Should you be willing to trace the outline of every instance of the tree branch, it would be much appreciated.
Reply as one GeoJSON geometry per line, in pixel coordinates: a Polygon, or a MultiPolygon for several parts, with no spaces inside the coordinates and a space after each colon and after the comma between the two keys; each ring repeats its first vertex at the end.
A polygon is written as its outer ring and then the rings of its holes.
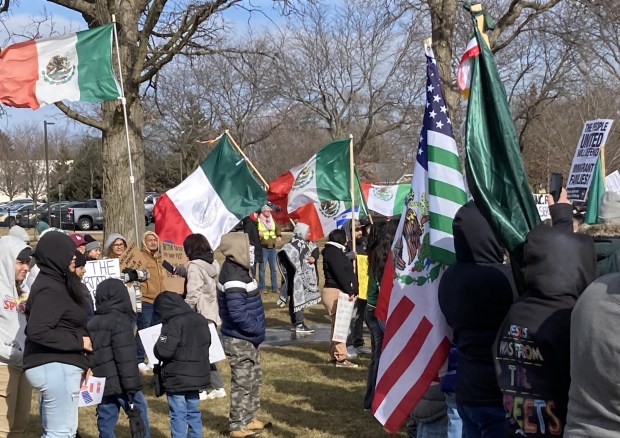
{"type": "Polygon", "coordinates": [[[72,109],[62,102],[56,102],[55,106],[67,116],[79,122],[92,127],[98,129],[102,131],[107,127],[103,121],[92,118],[79,113],[72,109]]]}
{"type": "MultiPolygon", "coordinates": [[[[96,8],[95,1],[85,0],[48,0],[50,2],[67,8],[82,14],[87,22],[93,22],[96,18],[96,8]]],[[[9,0],[4,0],[8,3],[9,0]]]]}

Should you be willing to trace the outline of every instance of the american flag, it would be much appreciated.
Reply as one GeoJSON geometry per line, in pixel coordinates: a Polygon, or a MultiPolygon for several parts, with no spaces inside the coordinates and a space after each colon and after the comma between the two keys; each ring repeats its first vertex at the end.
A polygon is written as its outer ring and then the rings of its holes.
{"type": "Polygon", "coordinates": [[[430,45],[425,45],[427,66],[426,106],[413,174],[412,186],[407,198],[393,247],[392,259],[396,269],[391,294],[380,294],[378,308],[385,308],[386,326],[372,409],[375,416],[386,429],[393,433],[397,431],[435,378],[448,357],[451,333],[438,304],[438,287],[445,265],[454,262],[452,223],[455,213],[467,200],[458,154],[434,56],[430,45]]]}

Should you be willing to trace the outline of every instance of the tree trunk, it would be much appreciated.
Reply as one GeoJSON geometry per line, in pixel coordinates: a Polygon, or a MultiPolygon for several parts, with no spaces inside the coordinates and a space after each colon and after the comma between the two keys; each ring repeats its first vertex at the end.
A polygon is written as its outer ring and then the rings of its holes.
{"type": "Polygon", "coordinates": [[[126,136],[123,118],[122,106],[116,102],[105,102],[104,107],[104,119],[111,117],[112,121],[103,132],[103,197],[105,201],[105,211],[104,216],[106,235],[117,231],[129,240],[139,244],[145,226],[144,217],[144,150],[142,132],[144,123],[142,109],[138,99],[134,99],[127,107],[129,123],[129,136],[132,156],[135,194],[135,199],[132,200],[132,194],[126,136]],[[133,202],[135,202],[139,236],[136,236],[134,223],[133,202]]]}

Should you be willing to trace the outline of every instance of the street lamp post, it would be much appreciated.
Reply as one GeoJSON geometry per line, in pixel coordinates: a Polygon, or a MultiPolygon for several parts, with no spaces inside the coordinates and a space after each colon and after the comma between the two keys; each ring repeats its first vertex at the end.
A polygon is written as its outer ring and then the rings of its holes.
{"type": "MultiPolygon", "coordinates": [[[[56,124],[53,122],[44,121],[44,141],[45,157],[46,179],[46,195],[48,215],[48,222],[52,221],[51,220],[50,195],[49,165],[48,148],[48,135],[47,126],[56,124]]],[[[36,221],[36,210],[35,212],[35,223],[36,221]]]]}

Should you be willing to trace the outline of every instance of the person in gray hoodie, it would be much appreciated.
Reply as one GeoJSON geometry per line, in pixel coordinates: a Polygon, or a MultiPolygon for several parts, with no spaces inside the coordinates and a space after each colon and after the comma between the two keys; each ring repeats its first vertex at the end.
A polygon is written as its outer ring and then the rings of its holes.
{"type": "Polygon", "coordinates": [[[574,438],[614,438],[619,436],[620,426],[620,388],[617,367],[620,362],[620,338],[616,335],[615,327],[620,318],[620,273],[613,273],[597,279],[582,293],[573,310],[570,327],[570,373],[571,377],[566,428],[563,436],[574,438]]]}
{"type": "Polygon", "coordinates": [[[22,239],[12,236],[4,236],[0,242],[0,284],[2,292],[2,304],[0,308],[0,436],[22,437],[29,417],[32,389],[22,370],[26,320],[24,313],[27,294],[22,291],[20,286],[29,270],[29,266],[32,250],[22,239]]]}

